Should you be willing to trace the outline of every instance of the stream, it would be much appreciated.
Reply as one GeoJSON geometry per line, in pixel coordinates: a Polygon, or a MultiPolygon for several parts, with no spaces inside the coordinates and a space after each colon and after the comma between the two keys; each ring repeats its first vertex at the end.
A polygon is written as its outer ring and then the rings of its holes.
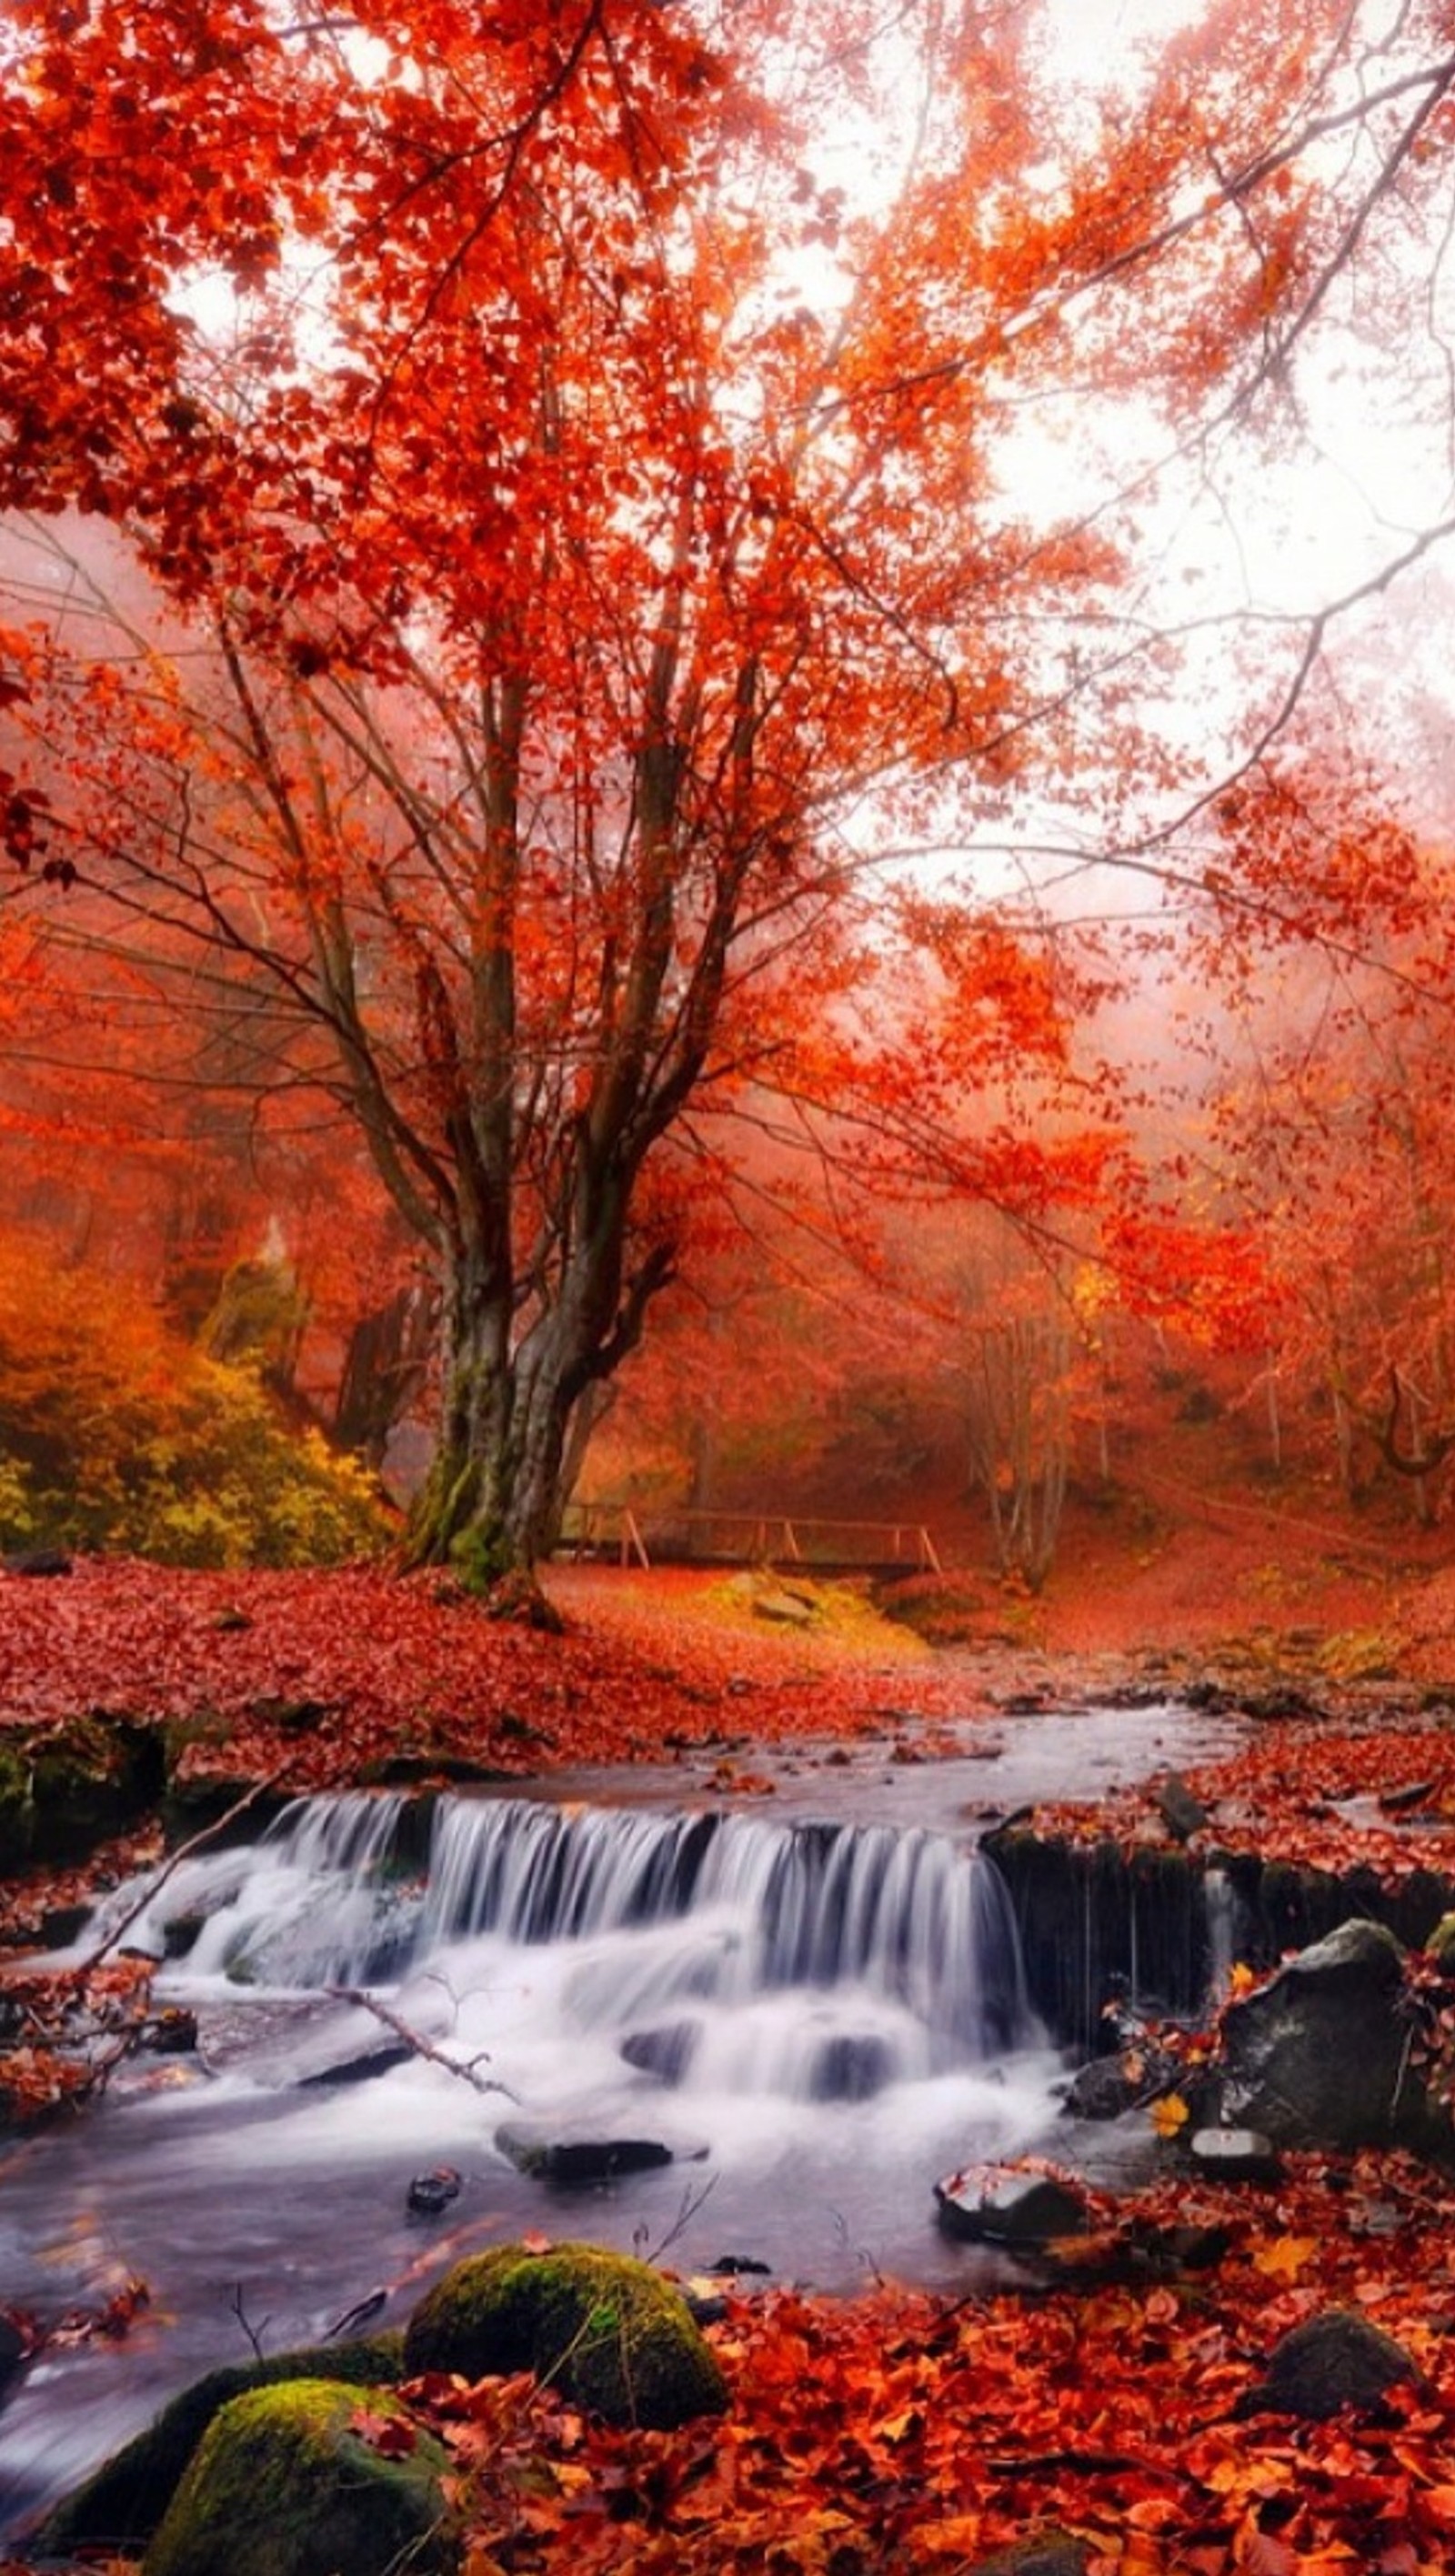
{"type": "MultiPolygon", "coordinates": [[[[557,1777],[522,1794],[356,1795],[298,1801],[253,1845],[200,1853],[171,1871],[125,1938],[162,1960],[155,1999],[197,2012],[197,2055],[132,2059],[92,2113],[8,2148],[0,2159],[0,2298],[43,2315],[102,2305],[131,2276],[150,2293],[124,2341],[47,2350],[12,2387],[0,2421],[0,2539],[17,2533],[206,2368],[317,2340],[378,2291],[377,2324],[401,2323],[429,2279],[456,2254],[532,2228],[644,2252],[692,2272],[734,2255],[820,2289],[853,2288],[877,2273],[963,2289],[1005,2259],[944,2239],[934,2225],[933,2181],[952,2166],[1048,2146],[1065,2066],[1027,2006],[1010,1899],[977,1838],[993,1818],[1039,1796],[1079,1796],[1232,1749],[1237,1722],[1164,1706],[1008,1717],[965,1733],[959,1755],[887,1763],[883,1744],[753,1757],[759,1796],[726,1795],[686,1769],[557,1777]],[[539,2179],[514,2158],[605,2143],[648,2146],[673,2160],[584,2186],[539,2179]],[[438,2216],[410,2210],[410,2180],[442,2165],[458,2172],[459,2193],[438,2216]],[[402,2048],[397,2023],[434,2054],[402,2048]]],[[[104,1906],[75,1949],[84,1956],[107,1928],[104,1906]]],[[[113,1922],[138,1900],[136,1885],[107,1900],[113,1922]]]]}

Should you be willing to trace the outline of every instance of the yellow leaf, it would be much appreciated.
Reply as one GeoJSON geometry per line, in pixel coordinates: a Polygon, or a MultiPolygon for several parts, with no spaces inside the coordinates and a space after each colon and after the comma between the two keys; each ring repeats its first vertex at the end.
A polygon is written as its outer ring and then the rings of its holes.
{"type": "Polygon", "coordinates": [[[1150,2113],[1151,2123],[1158,2136],[1167,2139],[1175,2138],[1190,2117],[1189,2107],[1180,2095],[1173,2093],[1161,2098],[1152,2105],[1150,2113]]]}
{"type": "Polygon", "coordinates": [[[1309,2259],[1317,2253],[1319,2240],[1310,2237],[1300,2238],[1284,2235],[1256,2251],[1252,2258],[1255,2269],[1269,2278],[1291,2282],[1296,2280],[1309,2259]]]}

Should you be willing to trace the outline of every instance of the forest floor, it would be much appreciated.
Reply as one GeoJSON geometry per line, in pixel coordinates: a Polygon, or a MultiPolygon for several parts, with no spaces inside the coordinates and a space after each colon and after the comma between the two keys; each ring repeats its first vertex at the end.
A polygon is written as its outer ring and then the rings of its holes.
{"type": "MultiPolygon", "coordinates": [[[[1419,1776],[1427,1818],[1419,1859],[1455,1875],[1455,1569],[1442,1536],[1383,1544],[1254,1505],[1135,1534],[1088,1519],[1040,1595],[1002,1587],[978,1568],[907,1586],[900,1605],[945,1643],[880,1616],[857,1584],[829,1586],[794,1606],[795,1580],[563,1564],[549,1575],[563,1637],[493,1623],[447,1583],[356,1568],[329,1575],[183,1575],[129,1562],[90,1561],[51,1581],[0,1575],[0,1742],[35,1742],[91,1711],[163,1723],[185,1744],[181,1785],[311,1787],[465,1762],[520,1776],[568,1765],[688,1758],[729,1790],[751,1787],[754,1749],[805,1738],[890,1737],[923,1760],[1016,1698],[1049,1707],[1120,1693],[1212,1688],[1255,1714],[1247,1752],[1191,1779],[1224,1840],[1336,1867],[1361,1858],[1392,1875],[1412,1865],[1401,1825],[1378,1801],[1419,1776]]],[[[1455,2554],[1455,2178],[1396,2152],[1291,2155],[1278,2188],[1251,2194],[1189,2178],[1173,2148],[1139,2223],[1174,2217],[1220,2230],[1227,2249],[1214,2269],[1165,2277],[1112,2263],[1107,2276],[949,2302],[886,2284],[847,2304],[781,2292],[730,2302],[716,2336],[735,2392],[730,2417],[672,2434],[609,2434],[521,2380],[420,2394],[457,2460],[470,2525],[467,2576],[884,2576],[969,2576],[1027,2533],[1060,2532],[1070,2552],[1045,2566],[1114,2576],[1448,2576],[1455,2554]],[[1278,2337],[1331,2304],[1351,2309],[1397,2338],[1410,2372],[1377,2403],[1315,2423],[1256,2409],[1259,2380],[1278,2337]]],[[[4,1890],[11,1936],[86,1874],[47,1870],[4,1890]]],[[[1091,1822],[1136,1839],[1161,1831],[1145,1795],[1129,1793],[1091,1822]]],[[[104,1866],[131,1866],[145,1833],[114,1845],[104,1866]]]]}

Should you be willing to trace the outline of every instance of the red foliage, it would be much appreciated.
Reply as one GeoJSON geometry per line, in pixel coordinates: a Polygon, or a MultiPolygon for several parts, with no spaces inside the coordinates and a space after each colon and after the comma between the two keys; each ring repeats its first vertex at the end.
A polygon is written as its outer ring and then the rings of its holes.
{"type": "Polygon", "coordinates": [[[1138,2224],[1220,2223],[1232,2244],[1216,2273],[1100,2291],[949,2301],[890,2288],[843,2306],[783,2293],[733,2308],[713,2336],[734,2390],[728,2419],[667,2434],[609,2432],[526,2379],[417,2383],[412,2395],[450,2442],[473,2539],[466,2566],[515,2575],[747,2576],[766,2569],[832,2576],[905,2576],[918,2569],[962,2570],[1038,2525],[1055,2522],[1085,2538],[1094,2576],[1229,2576],[1259,2569],[1303,2576],[1381,2569],[1389,2576],[1435,2576],[1447,2566],[1455,2503],[1447,2459],[1455,2422],[1455,2280],[1447,2255],[1453,2191],[1407,2160],[1362,2158],[1337,2169],[1304,2157],[1274,2197],[1208,2191],[1176,2176],[1140,2198],[1138,2224]],[[1320,2308],[1338,2302],[1359,2308],[1401,2340],[1416,2374],[1376,2415],[1346,2412],[1324,2424],[1240,2412],[1279,2337],[1320,2308]]]}
{"type": "MultiPolygon", "coordinates": [[[[290,1788],[342,1784],[399,1755],[449,1754],[523,1776],[558,1766],[659,1758],[686,1744],[736,1744],[886,1729],[904,1681],[815,1639],[782,1641],[705,1619],[684,1631],[668,1612],[632,1614],[630,1635],[612,1625],[572,1628],[561,1638],[495,1619],[449,1581],[429,1574],[399,1579],[375,1568],[239,1575],[185,1572],[127,1559],[78,1559],[71,1577],[47,1583],[0,1577],[0,1707],[11,1726],[53,1722],[93,1709],[200,1727],[183,1767],[259,1777],[286,1759],[290,1788]]],[[[936,1715],[965,1696],[909,1645],[915,1707],[936,1715]]]]}

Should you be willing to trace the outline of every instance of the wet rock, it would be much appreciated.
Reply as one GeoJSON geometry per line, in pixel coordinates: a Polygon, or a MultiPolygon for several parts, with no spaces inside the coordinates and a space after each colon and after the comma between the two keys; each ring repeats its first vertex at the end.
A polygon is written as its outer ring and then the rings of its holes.
{"type": "Polygon", "coordinates": [[[202,2437],[224,2404],[248,2391],[293,2380],[323,2376],[353,2386],[382,2384],[401,2375],[402,2335],[392,2334],[328,2349],[308,2348],[256,2362],[227,2366],[210,2373],[171,2401],[150,2425],[100,2465],[82,2485],[55,2507],[42,2526],[35,2543],[41,2556],[63,2555],[86,2544],[130,2550],[142,2548],[159,2524],[202,2437]]]}
{"type": "Polygon", "coordinates": [[[391,2389],[368,2390],[316,2378],[258,2389],[229,2401],[210,2424],[145,2555],[144,2576],[292,2576],[389,2576],[406,2564],[416,2576],[448,2576],[460,2561],[457,2533],[444,2501],[449,2457],[441,2443],[413,2422],[391,2389]],[[363,2406],[371,2422],[398,2426],[387,2454],[354,2423],[363,2406]]]}
{"type": "Polygon", "coordinates": [[[143,2050],[156,2055],[182,2055],[196,2053],[198,2046],[198,2025],[196,2013],[188,2008],[168,2005],[145,2020],[140,2031],[139,2044],[143,2050]]]}
{"type": "Polygon", "coordinates": [[[700,2036],[700,2025],[689,2019],[626,2035],[620,2044],[619,2053],[625,2062],[637,2069],[655,2075],[668,2084],[677,2084],[684,2077],[700,2036]]]}
{"type": "Polygon", "coordinates": [[[1282,2180],[1284,2167],[1269,2138],[1256,2130],[1232,2127],[1209,2127],[1196,2129],[1188,2142],[1188,2152],[1194,2165],[1210,2178],[1221,2182],[1272,2185],[1282,2180]]]}
{"type": "Polygon", "coordinates": [[[1231,2002],[1223,2015],[1220,2065],[1224,2118],[1262,2132],[1276,2145],[1374,2145],[1406,2133],[1423,2109],[1422,2092],[1408,2070],[1408,2028],[1397,2008],[1404,1984],[1404,1952],[1395,1937],[1381,1926],[1354,1919],[1295,1956],[1262,1987],[1231,2002]]]}
{"type": "Polygon", "coordinates": [[[621,2174],[668,2165],[684,2152],[691,2158],[703,2152],[696,2148],[682,2150],[657,2137],[568,2126],[550,2126],[524,2120],[503,2123],[495,2134],[495,2144],[518,2170],[537,2179],[564,2185],[586,2185],[610,2180],[621,2174]]]}
{"type": "Polygon", "coordinates": [[[1155,1794],[1158,1811],[1170,1834],[1178,1841],[1185,1842],[1206,1828],[1210,1820],[1208,1811],[1197,1798],[1180,1775],[1173,1773],[1160,1783],[1155,1794]]]}
{"type": "Polygon", "coordinates": [[[1011,2245],[1040,2245],[1067,2236],[1087,2233],[1090,2221],[1087,2200],[1070,2180],[1024,2171],[1012,2166],[976,2165],[958,2171],[934,2186],[940,2227],[957,2238],[1011,2245]]]}
{"type": "Polygon", "coordinates": [[[300,2080],[300,2089],[352,2086],[374,2080],[411,2061],[416,2053],[407,2042],[387,2042],[304,2076],[300,2080]]]}
{"type": "Polygon", "coordinates": [[[812,2100],[857,2102],[873,2098],[890,2082],[894,2070],[892,2053],[884,2042],[873,2035],[839,2034],[824,2042],[815,2053],[810,2069],[809,2089],[812,2100]]]}
{"type": "Polygon", "coordinates": [[[38,1547],[4,1553],[0,1560],[6,1574],[29,1579],[49,1579],[72,1574],[74,1560],[67,1551],[57,1548],[38,1547]]]}
{"type": "Polygon", "coordinates": [[[458,2197],[462,2187],[461,2175],[453,2167],[439,2166],[412,2179],[406,2196],[408,2209],[416,2215],[433,2216],[441,2214],[458,2197]]]}
{"type": "Polygon", "coordinates": [[[1067,2086],[1062,2105],[1065,2115],[1094,2122],[1110,2121],[1122,2116],[1142,2098],[1141,2087],[1129,2077],[1119,2055],[1092,2060],[1078,2069],[1067,2086]]]}
{"type": "Polygon", "coordinates": [[[405,2366],[409,2376],[428,2371],[456,2372],[468,2379],[526,2369],[556,2386],[568,2399],[616,2424],[669,2428],[701,2415],[723,2412],[730,2400],[726,2380],[679,2293],[646,2263],[596,2247],[565,2242],[536,2254],[521,2245],[504,2245],[456,2264],[420,2303],[406,2331],[405,2366]]]}
{"type": "Polygon", "coordinates": [[[1377,2407],[1391,2387],[1419,2379],[1416,2364],[1395,2340],[1355,2311],[1332,2308],[1294,2328],[1274,2349],[1265,2378],[1239,2402],[1236,2412],[1280,2411],[1311,2420],[1324,2420],[1346,2406],[1377,2407]]]}

